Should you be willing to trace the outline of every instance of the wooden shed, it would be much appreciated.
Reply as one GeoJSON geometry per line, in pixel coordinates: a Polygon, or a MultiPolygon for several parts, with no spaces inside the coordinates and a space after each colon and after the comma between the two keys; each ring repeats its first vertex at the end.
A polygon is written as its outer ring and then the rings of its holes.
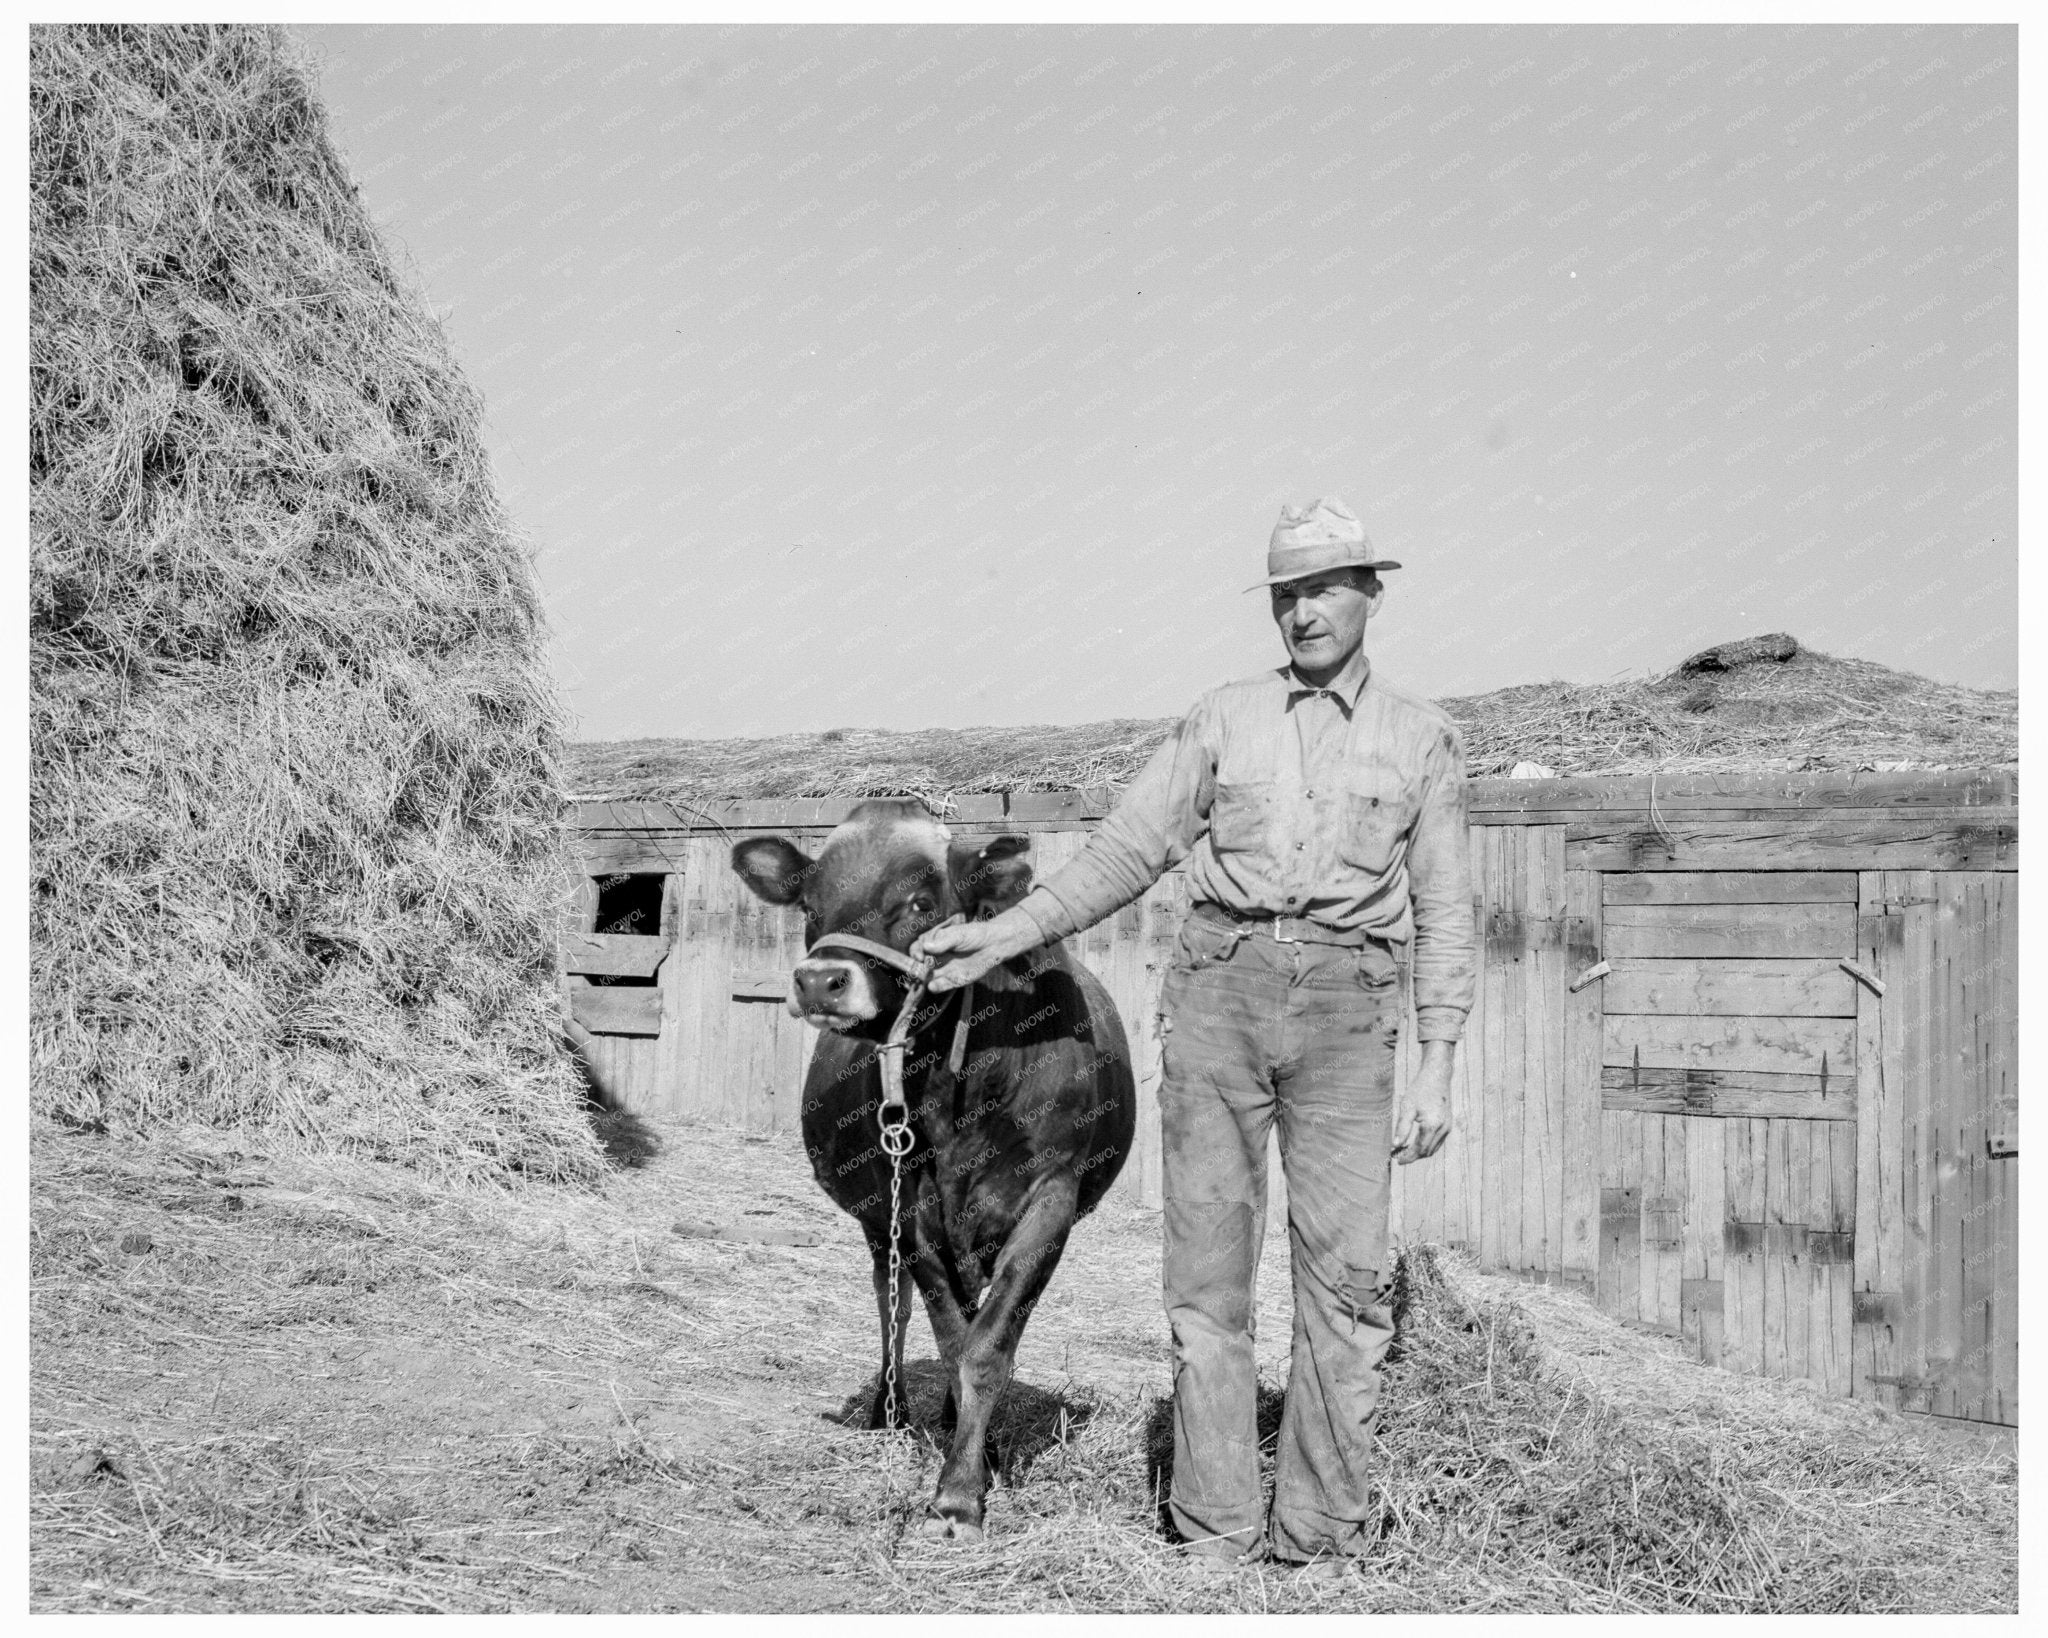
{"type": "MultiPolygon", "coordinates": [[[[1452,1138],[1434,1160],[1395,1171],[1398,1234],[1468,1248],[1484,1267],[1581,1287],[1611,1314],[1679,1336],[1707,1362],[1947,1417],[2017,1425],[2017,779],[2009,771],[1475,780],[1470,788],[1474,907],[1483,938],[1479,996],[1458,1061],[1452,1138]]],[[[801,942],[800,919],[746,894],[727,861],[738,836],[776,831],[816,845],[854,800],[731,802],[700,811],[655,803],[584,804],[578,814],[584,923],[564,938],[566,982],[609,1097],[652,1119],[709,1122],[792,1143],[809,1033],[780,1006],[801,942]]],[[[1158,1205],[1156,994],[1186,891],[1179,872],[1076,943],[1122,1009],[1141,1079],[1140,1146],[1117,1187],[1133,1203],[1158,1205]]],[[[1102,792],[961,797],[947,818],[955,830],[1029,832],[1041,874],[1072,856],[1109,807],[1102,792]]]]}

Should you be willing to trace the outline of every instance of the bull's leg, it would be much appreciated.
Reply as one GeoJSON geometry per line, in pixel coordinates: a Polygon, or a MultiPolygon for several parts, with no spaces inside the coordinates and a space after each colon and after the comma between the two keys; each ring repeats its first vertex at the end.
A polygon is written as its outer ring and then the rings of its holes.
{"type": "Polygon", "coordinates": [[[904,1334],[908,1325],[914,1281],[910,1276],[908,1246],[904,1246],[904,1273],[897,1296],[894,1361],[898,1386],[892,1401],[889,1378],[889,1340],[890,1322],[888,1246],[886,1236],[878,1243],[871,1239],[872,1275],[881,1329],[883,1365],[871,1402],[867,1423],[868,1430],[886,1429],[893,1426],[908,1427],[908,1403],[903,1381],[904,1334]]]}
{"type": "Polygon", "coordinates": [[[969,1541],[981,1540],[985,1495],[990,1476],[985,1450],[988,1423],[1013,1370],[1015,1353],[1026,1320],[1056,1266],[1075,1218],[1079,1183],[1070,1173],[1041,1177],[998,1256],[989,1287],[964,1339],[955,1379],[959,1417],[925,1530],[926,1535],[969,1541]]]}
{"type": "Polygon", "coordinates": [[[920,1195],[917,1223],[917,1246],[912,1271],[925,1305],[948,1384],[941,1418],[943,1430],[950,1436],[957,1423],[957,1397],[953,1386],[972,1315],[972,1299],[952,1261],[938,1190],[934,1188],[920,1195]]]}

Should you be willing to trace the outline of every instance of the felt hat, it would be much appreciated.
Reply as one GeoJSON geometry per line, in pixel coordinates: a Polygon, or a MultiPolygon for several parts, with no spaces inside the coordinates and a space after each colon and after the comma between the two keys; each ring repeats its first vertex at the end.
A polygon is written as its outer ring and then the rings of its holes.
{"type": "Polygon", "coordinates": [[[1284,505],[1269,542],[1266,577],[1247,590],[1305,577],[1331,569],[1354,567],[1377,571],[1402,567],[1397,561],[1376,558],[1359,519],[1340,498],[1330,497],[1311,500],[1303,506],[1284,505]]]}

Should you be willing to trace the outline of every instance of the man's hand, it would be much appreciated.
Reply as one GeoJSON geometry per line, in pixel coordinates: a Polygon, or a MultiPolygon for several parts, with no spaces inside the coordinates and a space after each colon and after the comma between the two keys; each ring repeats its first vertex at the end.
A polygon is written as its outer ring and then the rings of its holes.
{"type": "Polygon", "coordinates": [[[933,993],[943,993],[972,983],[1008,959],[1038,947],[1045,940],[1038,925],[1029,914],[1015,907],[987,921],[963,923],[929,930],[912,943],[911,955],[944,961],[933,974],[927,987],[933,993]]]}
{"type": "Polygon", "coordinates": [[[1409,1085],[1402,1109],[1396,1123],[1392,1157],[1404,1165],[1433,1155],[1443,1144],[1451,1128],[1449,1091],[1455,1043],[1444,1041],[1423,1041],[1421,1061],[1409,1085]]]}

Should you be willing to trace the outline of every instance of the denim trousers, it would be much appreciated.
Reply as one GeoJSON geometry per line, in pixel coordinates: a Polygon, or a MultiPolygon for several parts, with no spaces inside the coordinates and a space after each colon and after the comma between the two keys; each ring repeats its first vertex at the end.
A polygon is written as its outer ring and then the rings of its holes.
{"type": "Polygon", "coordinates": [[[1379,1366],[1393,1337],[1388,1222],[1394,1057],[1401,1015],[1397,958],[1383,942],[1356,948],[1283,942],[1196,916],[1184,922],[1161,996],[1164,1298],[1173,1341],[1175,1447],[1169,1510],[1177,1530],[1196,1549],[1230,1556],[1256,1546],[1263,1521],[1256,1408],[1254,1288],[1265,1223],[1267,1138],[1276,1121],[1287,1194],[1293,1304],[1291,1363],[1278,1442],[1268,1545],[1279,1559],[1363,1553],[1377,1531],[1368,1457],[1380,1389],[1379,1366]]]}

